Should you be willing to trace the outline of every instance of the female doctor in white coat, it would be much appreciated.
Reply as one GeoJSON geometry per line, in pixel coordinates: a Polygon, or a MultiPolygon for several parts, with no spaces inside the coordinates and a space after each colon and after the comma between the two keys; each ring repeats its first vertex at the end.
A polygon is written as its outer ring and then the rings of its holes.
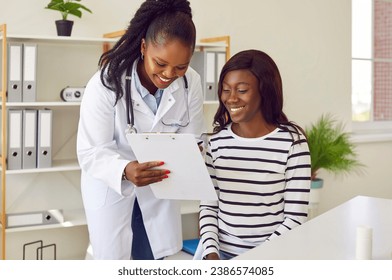
{"type": "Polygon", "coordinates": [[[156,199],[148,185],[170,177],[170,170],[166,170],[164,163],[159,160],[151,162],[138,163],[126,139],[126,133],[163,132],[192,133],[198,140],[205,131],[203,116],[203,98],[200,77],[189,65],[195,46],[196,30],[193,22],[189,2],[184,0],[147,0],[140,6],[125,33],[112,49],[102,55],[99,63],[100,69],[87,84],[81,106],[77,143],[78,159],[82,170],[81,187],[94,259],[160,259],[178,252],[182,247],[180,206],[177,201],[156,199]]]}

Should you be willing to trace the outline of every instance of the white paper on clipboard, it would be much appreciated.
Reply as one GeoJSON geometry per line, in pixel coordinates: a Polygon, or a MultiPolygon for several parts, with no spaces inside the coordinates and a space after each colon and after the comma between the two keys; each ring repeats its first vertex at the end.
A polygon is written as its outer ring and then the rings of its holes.
{"type": "Polygon", "coordinates": [[[170,134],[166,133],[158,134],[138,134],[134,133],[125,135],[136,157],[139,162],[156,161],[162,161],[165,163],[162,168],[170,170],[169,178],[150,185],[153,192],[156,197],[162,199],[195,200],[217,200],[217,196],[202,155],[192,134],[170,134]]]}

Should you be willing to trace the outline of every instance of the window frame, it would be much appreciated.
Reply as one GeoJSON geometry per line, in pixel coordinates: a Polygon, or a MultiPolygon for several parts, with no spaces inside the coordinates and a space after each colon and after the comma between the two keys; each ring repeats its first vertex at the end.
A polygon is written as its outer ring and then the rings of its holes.
{"type": "MultiPolygon", "coordinates": [[[[371,36],[371,45],[372,47],[371,56],[369,59],[365,58],[351,57],[351,63],[355,60],[359,60],[370,61],[372,65],[371,70],[371,96],[370,117],[370,121],[356,121],[352,120],[352,124],[353,140],[357,142],[365,142],[392,141],[392,120],[384,121],[375,121],[373,116],[374,104],[374,66],[375,62],[381,61],[385,61],[385,59],[379,59],[375,58],[374,43],[374,36],[371,36]]],[[[374,12],[374,0],[370,0],[371,2],[371,29],[374,30],[375,15],[374,12]]],[[[380,1],[392,2],[388,0],[382,0],[380,1]]],[[[388,60],[388,62],[392,62],[392,59],[388,60]]],[[[352,11],[353,14],[353,8],[352,11]]],[[[352,41],[353,44],[353,38],[352,41]]]]}

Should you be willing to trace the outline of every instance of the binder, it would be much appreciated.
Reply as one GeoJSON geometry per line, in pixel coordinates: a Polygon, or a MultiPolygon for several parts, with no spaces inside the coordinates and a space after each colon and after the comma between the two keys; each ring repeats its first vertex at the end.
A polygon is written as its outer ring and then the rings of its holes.
{"type": "Polygon", "coordinates": [[[7,153],[7,170],[16,170],[22,168],[22,110],[16,109],[10,109],[8,112],[8,137],[7,142],[8,146],[7,153]]]}
{"type": "Polygon", "coordinates": [[[22,99],[23,102],[36,102],[36,83],[37,61],[37,44],[29,44],[25,43],[23,46],[23,68],[22,99]]]}
{"type": "Polygon", "coordinates": [[[201,77],[202,85],[204,92],[204,101],[214,101],[218,100],[218,85],[220,73],[222,68],[226,61],[226,53],[219,51],[198,51],[193,54],[190,66],[199,73],[201,77]]]}
{"type": "Polygon", "coordinates": [[[53,224],[64,223],[63,209],[50,209],[52,210],[35,211],[31,212],[15,213],[10,213],[6,214],[6,228],[13,228],[18,227],[33,226],[53,224]]]}
{"type": "Polygon", "coordinates": [[[38,127],[37,150],[37,167],[41,168],[52,167],[52,109],[38,109],[38,127]]]}
{"type": "Polygon", "coordinates": [[[216,74],[216,84],[217,84],[216,88],[218,91],[218,85],[219,79],[221,72],[222,69],[226,62],[226,53],[224,52],[216,52],[216,70],[215,68],[216,74]]]}
{"type": "Polygon", "coordinates": [[[9,43],[8,46],[8,91],[7,89],[8,94],[7,99],[8,102],[22,102],[22,73],[23,47],[22,43],[9,43]]]}
{"type": "Polygon", "coordinates": [[[213,52],[206,52],[205,63],[205,100],[209,101],[214,100],[218,99],[214,97],[218,96],[217,95],[217,90],[215,76],[216,78],[215,68],[216,62],[215,57],[215,53],[213,52]]]}
{"type": "Polygon", "coordinates": [[[23,109],[23,146],[22,150],[23,154],[22,159],[22,169],[29,169],[36,168],[37,158],[36,159],[37,153],[37,110],[31,109],[23,109]]]}

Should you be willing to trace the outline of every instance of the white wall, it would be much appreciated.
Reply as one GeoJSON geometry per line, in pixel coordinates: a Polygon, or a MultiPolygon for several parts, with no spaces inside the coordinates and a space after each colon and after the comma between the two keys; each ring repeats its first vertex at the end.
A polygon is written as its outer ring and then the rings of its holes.
{"type": "MultiPolygon", "coordinates": [[[[213,0],[190,0],[193,10],[199,38],[230,35],[231,39],[232,54],[245,49],[254,48],[264,50],[273,57],[280,68],[284,84],[285,110],[288,116],[302,126],[306,126],[317,119],[322,113],[331,112],[346,123],[346,127],[350,130],[351,102],[351,0],[245,0],[241,1],[213,0]]],[[[338,177],[325,173],[321,173],[326,180],[319,211],[325,211],[356,195],[365,195],[392,198],[392,187],[388,176],[392,166],[392,142],[382,143],[358,143],[358,151],[361,159],[367,166],[365,175],[354,174],[344,177],[338,177]]],[[[13,34],[56,35],[54,21],[59,18],[59,13],[43,9],[50,0],[26,0],[12,1],[0,0],[0,22],[7,22],[8,32],[13,34]]],[[[87,36],[96,37],[108,32],[124,29],[136,10],[143,1],[133,1],[115,0],[107,1],[83,0],[84,4],[93,10],[93,14],[85,13],[82,19],[75,18],[73,36],[87,36]]]]}

